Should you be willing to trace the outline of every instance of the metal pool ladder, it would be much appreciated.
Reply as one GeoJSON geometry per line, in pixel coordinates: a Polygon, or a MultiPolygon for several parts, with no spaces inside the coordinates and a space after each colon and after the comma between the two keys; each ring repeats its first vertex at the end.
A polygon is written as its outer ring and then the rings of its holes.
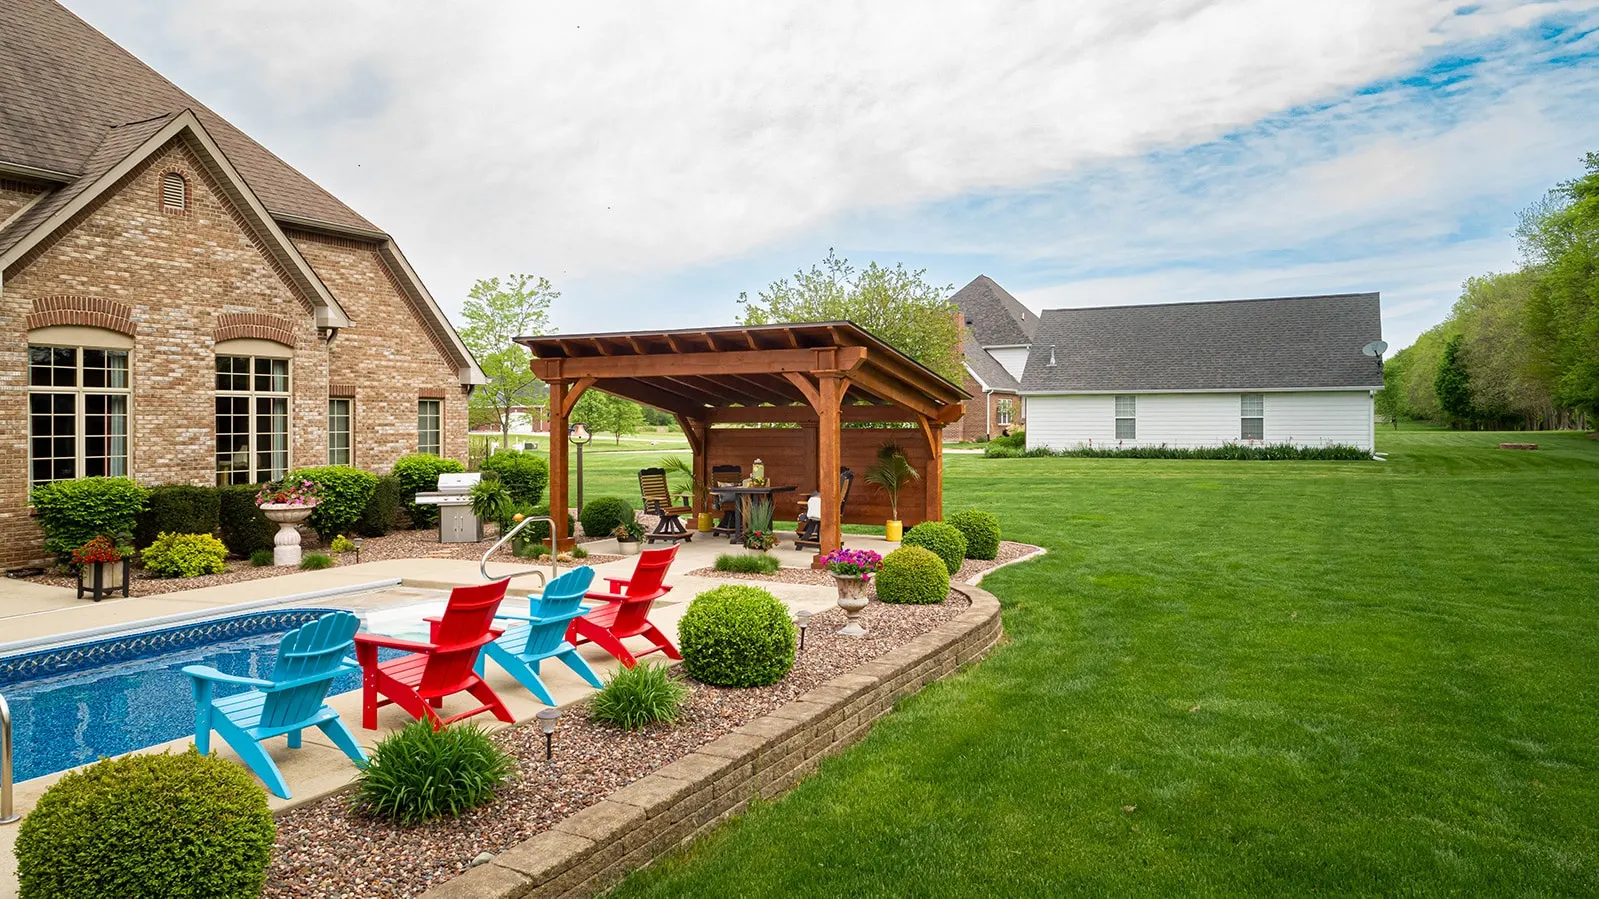
{"type": "Polygon", "coordinates": [[[12,722],[9,706],[4,697],[0,694],[0,825],[12,824],[20,820],[20,816],[13,812],[13,755],[12,722]]]}
{"type": "Polygon", "coordinates": [[[552,517],[539,516],[525,518],[509,531],[501,536],[499,540],[482,556],[480,563],[480,572],[485,581],[499,580],[488,573],[486,567],[489,558],[503,545],[530,523],[538,521],[548,522],[550,526],[550,542],[551,546],[550,565],[550,573],[547,577],[543,571],[535,568],[513,573],[504,577],[511,578],[531,574],[540,576],[541,585],[546,585],[559,574],[556,553],[555,523],[552,517]]]}

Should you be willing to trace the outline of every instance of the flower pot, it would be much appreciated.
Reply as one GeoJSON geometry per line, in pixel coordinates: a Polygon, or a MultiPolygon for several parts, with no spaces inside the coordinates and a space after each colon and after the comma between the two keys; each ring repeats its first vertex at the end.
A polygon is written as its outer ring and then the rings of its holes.
{"type": "Polygon", "coordinates": [[[863,636],[868,632],[859,621],[860,615],[870,602],[870,585],[868,580],[859,575],[847,575],[833,574],[838,592],[838,605],[846,612],[847,622],[836,634],[851,636],[863,636]]]}
{"type": "Polygon", "coordinates": [[[697,530],[702,533],[708,533],[712,531],[714,526],[714,519],[712,513],[708,512],[701,512],[697,514],[696,523],[697,530]]]}
{"type": "Polygon", "coordinates": [[[279,525],[279,531],[274,537],[273,563],[274,567],[298,567],[302,558],[301,539],[297,526],[309,518],[315,507],[315,503],[298,505],[274,503],[268,503],[258,506],[267,519],[279,525]]]}
{"type": "Polygon", "coordinates": [[[120,591],[125,598],[129,595],[129,579],[130,571],[126,559],[113,562],[95,562],[80,567],[78,573],[77,597],[81,599],[87,591],[94,602],[99,602],[105,595],[120,591]]]}
{"type": "Polygon", "coordinates": [[[618,551],[620,555],[627,556],[634,556],[640,554],[641,545],[641,541],[631,540],[618,540],[618,551]]]}
{"type": "Polygon", "coordinates": [[[899,520],[888,520],[885,525],[885,537],[888,542],[900,542],[903,535],[903,523],[899,520]]]}

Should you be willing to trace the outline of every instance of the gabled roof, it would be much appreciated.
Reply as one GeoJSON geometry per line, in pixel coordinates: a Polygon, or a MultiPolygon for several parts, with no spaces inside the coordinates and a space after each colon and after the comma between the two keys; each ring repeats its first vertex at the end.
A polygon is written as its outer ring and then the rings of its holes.
{"type": "Polygon", "coordinates": [[[1024,346],[1031,343],[1040,318],[986,275],[980,275],[950,298],[961,311],[969,333],[975,336],[980,346],[1024,346]]]}
{"type": "Polygon", "coordinates": [[[1019,383],[993,356],[978,343],[975,337],[968,333],[963,349],[965,366],[985,391],[1019,391],[1019,383]]]}
{"type": "Polygon", "coordinates": [[[1357,294],[1052,310],[1044,311],[1021,384],[1025,393],[1082,392],[1238,391],[1300,389],[1381,389],[1382,380],[1377,360],[1362,353],[1363,347],[1381,337],[1380,294],[1357,294]]]}
{"type": "Polygon", "coordinates": [[[368,221],[191,96],[53,0],[0,0],[0,161],[73,176],[84,175],[106,142],[107,129],[192,110],[271,213],[295,215],[349,227],[377,230],[368,221]]]}

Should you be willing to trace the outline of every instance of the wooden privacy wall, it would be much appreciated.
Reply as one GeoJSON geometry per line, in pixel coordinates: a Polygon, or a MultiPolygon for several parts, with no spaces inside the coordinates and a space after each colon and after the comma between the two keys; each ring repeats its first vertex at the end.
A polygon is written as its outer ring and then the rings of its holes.
{"type": "MultiPolygon", "coordinates": [[[[769,482],[775,485],[797,485],[798,491],[777,496],[776,519],[793,521],[800,503],[817,489],[817,428],[712,428],[708,432],[708,450],[710,465],[738,464],[747,478],[754,458],[764,461],[769,482]]],[[[925,479],[931,457],[927,442],[920,430],[899,428],[843,428],[841,448],[842,465],[855,473],[854,483],[844,508],[843,523],[879,525],[889,519],[889,507],[885,493],[864,480],[865,471],[875,460],[878,449],[885,441],[898,444],[911,464],[925,479]]],[[[899,515],[907,528],[926,519],[926,488],[920,479],[901,491],[899,515]]]]}

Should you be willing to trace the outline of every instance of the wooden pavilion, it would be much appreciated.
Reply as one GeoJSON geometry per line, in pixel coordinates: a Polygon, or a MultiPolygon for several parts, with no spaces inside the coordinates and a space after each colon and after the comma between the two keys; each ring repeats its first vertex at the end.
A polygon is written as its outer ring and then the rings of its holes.
{"type": "MultiPolygon", "coordinates": [[[[586,389],[597,389],[673,413],[690,441],[695,475],[706,484],[713,465],[738,464],[747,472],[754,458],[762,459],[770,482],[797,486],[799,499],[819,490],[823,509],[819,556],[841,546],[841,523],[881,524],[890,517],[886,498],[858,479],[841,517],[839,472],[844,466],[863,474],[884,442],[897,443],[923,478],[900,498],[900,518],[908,525],[942,518],[942,428],[962,417],[965,394],[961,389],[849,321],[648,332],[518,337],[533,352],[532,371],[550,386],[550,508],[568,508],[568,443],[563,438],[576,403],[586,389]]],[[[563,515],[554,515],[561,546],[571,545],[563,515]]]]}

